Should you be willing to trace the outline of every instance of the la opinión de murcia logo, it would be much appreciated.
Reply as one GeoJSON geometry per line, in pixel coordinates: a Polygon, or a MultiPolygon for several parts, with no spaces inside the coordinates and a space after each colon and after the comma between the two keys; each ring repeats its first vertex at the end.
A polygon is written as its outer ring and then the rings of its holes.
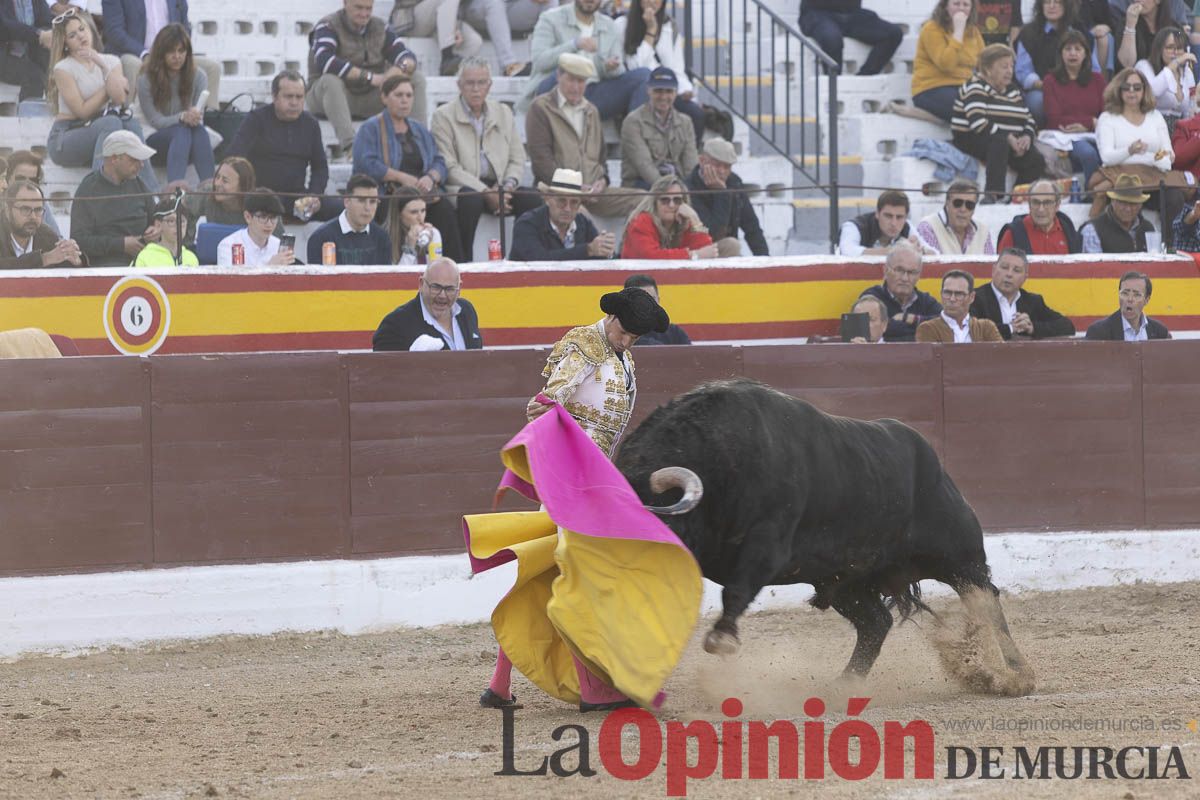
{"type": "MultiPolygon", "coordinates": [[[[801,779],[858,781],[876,775],[882,766],[883,779],[935,779],[936,733],[926,720],[884,721],[879,727],[860,718],[871,698],[849,698],[845,709],[848,718],[830,727],[822,719],[827,705],[816,697],[806,699],[802,710],[811,719],[800,722],[739,720],[744,705],[737,698],[726,698],[720,709],[727,719],[716,724],[706,720],[662,722],[642,708],[612,710],[599,727],[597,749],[599,765],[612,776],[624,780],[643,780],[665,766],[667,796],[687,796],[688,782],[718,776],[723,780],[801,779]],[[622,752],[625,740],[633,742],[632,757],[622,752]],[[770,753],[777,753],[776,768],[771,770],[770,753]]],[[[1090,746],[1004,747],[946,745],[944,779],[1191,779],[1178,746],[1144,745],[1119,748],[1090,746]]],[[[595,776],[590,731],[580,724],[564,724],[553,729],[551,739],[565,744],[536,764],[516,765],[516,710],[506,706],[502,711],[502,767],[496,776],[595,776]]]]}

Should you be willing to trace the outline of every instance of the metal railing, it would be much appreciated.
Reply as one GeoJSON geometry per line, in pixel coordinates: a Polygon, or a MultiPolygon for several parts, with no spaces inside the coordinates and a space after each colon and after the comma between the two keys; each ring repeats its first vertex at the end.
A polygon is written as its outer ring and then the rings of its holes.
{"type": "Polygon", "coordinates": [[[839,224],[837,78],[841,67],[795,26],[766,7],[761,0],[681,0],[675,4],[675,22],[682,25],[686,62],[693,79],[731,112],[746,122],[770,147],[790,161],[794,169],[824,191],[829,200],[829,232],[831,253],[836,243],[839,224]],[[822,130],[827,136],[828,154],[821,153],[822,130]],[[823,99],[821,89],[823,79],[828,87],[823,99]]]}

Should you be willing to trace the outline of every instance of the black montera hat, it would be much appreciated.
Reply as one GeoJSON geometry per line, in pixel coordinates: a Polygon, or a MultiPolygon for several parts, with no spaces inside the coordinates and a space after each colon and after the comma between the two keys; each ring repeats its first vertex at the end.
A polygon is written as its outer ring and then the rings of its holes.
{"type": "Polygon", "coordinates": [[[662,333],[666,331],[670,323],[668,314],[654,299],[649,293],[639,288],[627,288],[617,292],[613,292],[603,295],[600,302],[600,309],[607,314],[615,315],[625,330],[639,336],[644,335],[652,331],[662,333]]]}

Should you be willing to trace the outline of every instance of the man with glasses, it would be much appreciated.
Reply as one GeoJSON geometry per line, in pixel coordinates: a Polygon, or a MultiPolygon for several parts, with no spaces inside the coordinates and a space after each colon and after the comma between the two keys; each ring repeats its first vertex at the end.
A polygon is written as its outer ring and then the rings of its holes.
{"type": "Polygon", "coordinates": [[[4,194],[6,203],[0,218],[0,269],[28,269],[50,267],[86,266],[87,262],[76,243],[70,239],[62,239],[43,222],[46,207],[42,190],[36,183],[19,178],[9,185],[4,194]]]}
{"type": "Polygon", "coordinates": [[[470,302],[460,297],[461,277],[457,264],[452,259],[441,257],[427,265],[419,281],[419,290],[416,297],[391,312],[382,320],[373,337],[373,351],[428,351],[481,349],[483,345],[476,311],[470,302]]]}
{"type": "Polygon", "coordinates": [[[942,311],[942,305],[929,294],[917,288],[922,269],[922,257],[920,251],[904,239],[894,245],[885,258],[883,284],[870,287],[861,294],[865,296],[872,296],[883,302],[887,310],[889,319],[883,339],[888,342],[913,341],[917,327],[923,322],[937,317],[942,311]]]}
{"type": "Polygon", "coordinates": [[[527,212],[517,219],[513,231],[513,243],[509,252],[509,259],[516,261],[559,261],[612,258],[615,250],[615,236],[611,231],[599,232],[589,216],[580,212],[584,195],[581,172],[560,168],[555,170],[550,183],[539,183],[538,187],[545,199],[546,205],[527,212]]]}
{"type": "Polygon", "coordinates": [[[157,202],[141,175],[144,163],[156,152],[131,131],[121,130],[109,134],[102,143],[102,166],[87,175],[81,182],[76,192],[71,212],[71,236],[78,244],[92,266],[127,266],[146,244],[157,239],[157,230],[150,222],[157,202]]]}
{"type": "Polygon", "coordinates": [[[367,175],[355,174],[348,181],[343,199],[344,209],[340,216],[322,225],[309,237],[307,247],[308,264],[313,265],[324,263],[323,248],[326,243],[333,243],[335,247],[335,263],[339,265],[382,265],[391,263],[391,242],[387,232],[383,227],[373,224],[379,202],[379,184],[367,175]]]}
{"type": "Polygon", "coordinates": [[[965,271],[954,269],[948,271],[942,278],[941,294],[943,309],[939,316],[920,324],[917,329],[915,339],[919,342],[959,343],[990,342],[1002,342],[1003,338],[991,320],[970,317],[969,309],[975,298],[973,275],[965,271]]]}
{"type": "Polygon", "coordinates": [[[457,205],[462,251],[468,261],[473,261],[473,245],[479,219],[484,212],[518,216],[541,205],[541,200],[532,192],[514,195],[525,170],[526,152],[512,110],[505,104],[488,98],[492,84],[491,67],[486,59],[471,56],[462,62],[457,81],[460,93],[457,100],[443,105],[433,113],[431,128],[434,139],[447,167],[446,188],[457,192],[457,205]],[[503,209],[496,189],[504,188],[503,209]]]}
{"type": "Polygon", "coordinates": [[[217,248],[217,266],[287,266],[294,262],[294,254],[291,247],[282,247],[280,238],[273,233],[284,211],[279,199],[267,189],[259,188],[246,197],[243,214],[247,227],[236,231],[220,241],[217,248]],[[235,264],[233,255],[234,245],[239,245],[241,250],[241,264],[235,264]]]}
{"type": "Polygon", "coordinates": [[[1144,310],[1152,293],[1152,282],[1147,274],[1136,271],[1127,271],[1119,280],[1119,309],[1107,318],[1098,321],[1089,326],[1085,338],[1089,340],[1116,341],[1145,341],[1155,339],[1168,339],[1173,338],[1165,325],[1146,316],[1144,310]]]}
{"type": "Polygon", "coordinates": [[[1017,215],[1001,229],[997,245],[1000,252],[1010,248],[1016,248],[1029,255],[1060,255],[1080,253],[1082,249],[1082,238],[1068,216],[1060,211],[1061,197],[1056,182],[1040,178],[1030,186],[1028,202],[1029,214],[1017,215]]]}
{"type": "Polygon", "coordinates": [[[959,177],[948,186],[944,208],[922,219],[917,226],[917,235],[923,245],[935,254],[950,255],[994,255],[995,249],[990,232],[985,224],[974,221],[973,215],[978,202],[979,190],[976,182],[959,177]]]}
{"type": "Polygon", "coordinates": [[[1021,249],[1005,248],[992,268],[990,283],[979,286],[970,310],[975,317],[990,320],[996,325],[1004,339],[1039,339],[1075,335],[1075,328],[1070,319],[1048,307],[1041,295],[1022,290],[1029,273],[1029,263],[1026,254],[1021,249]]]}

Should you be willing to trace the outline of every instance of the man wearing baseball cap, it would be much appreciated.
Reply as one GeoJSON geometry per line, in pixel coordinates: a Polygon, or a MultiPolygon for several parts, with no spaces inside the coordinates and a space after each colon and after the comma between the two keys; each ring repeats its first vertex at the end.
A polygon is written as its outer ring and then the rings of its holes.
{"type": "Polygon", "coordinates": [[[139,175],[144,163],[156,152],[131,131],[121,130],[109,134],[102,146],[102,165],[82,180],[75,194],[71,217],[71,238],[76,241],[92,266],[117,266],[131,264],[148,241],[157,241],[157,228],[152,221],[156,200],[150,188],[139,175]]]}
{"type": "Polygon", "coordinates": [[[652,71],[649,80],[649,101],[626,116],[621,128],[621,183],[623,187],[647,189],[661,176],[670,174],[684,179],[699,165],[693,126],[690,119],[674,109],[679,84],[675,73],[669,68],[660,66],[652,71]]]}
{"type": "Polygon", "coordinates": [[[687,178],[691,204],[717,245],[721,257],[735,256],[741,254],[741,245],[738,239],[739,227],[743,232],[746,243],[753,255],[770,255],[758,218],[747,193],[740,191],[744,186],[742,179],[731,170],[737,158],[734,146],[723,138],[713,138],[706,141],[698,159],[699,163],[687,178]]]}

